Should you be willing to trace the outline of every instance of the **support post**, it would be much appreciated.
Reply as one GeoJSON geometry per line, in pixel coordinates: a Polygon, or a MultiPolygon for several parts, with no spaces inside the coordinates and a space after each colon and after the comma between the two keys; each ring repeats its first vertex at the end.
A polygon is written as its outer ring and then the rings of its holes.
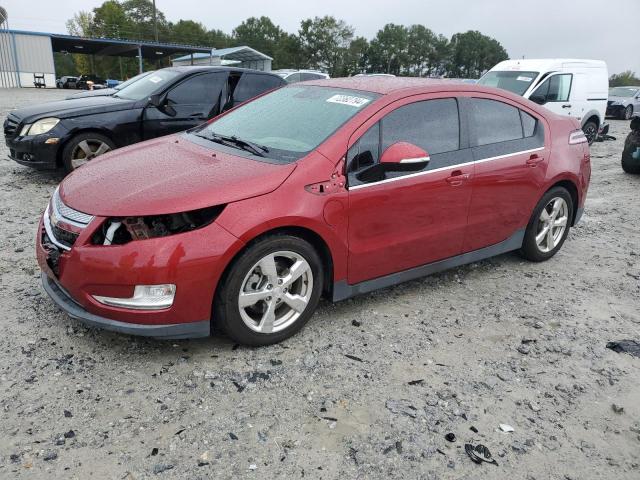
{"type": "Polygon", "coordinates": [[[139,73],[143,73],[143,62],[141,45],[138,45],[138,49],[139,67],[139,73]]]}

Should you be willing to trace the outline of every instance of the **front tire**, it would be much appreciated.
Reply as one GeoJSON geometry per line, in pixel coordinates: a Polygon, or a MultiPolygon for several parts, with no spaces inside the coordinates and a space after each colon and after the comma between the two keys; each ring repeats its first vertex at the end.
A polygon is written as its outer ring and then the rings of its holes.
{"type": "Polygon", "coordinates": [[[572,197],[564,187],[554,187],[547,192],[538,203],[528,224],[520,253],[527,260],[538,262],[545,261],[552,257],[559,251],[567,237],[573,217],[574,207],[572,197]]]}
{"type": "Polygon", "coordinates": [[[320,257],[312,245],[298,237],[282,234],[265,237],[256,242],[235,260],[222,280],[214,300],[214,318],[215,326],[226,332],[229,337],[239,343],[252,346],[261,346],[277,343],[297,333],[307,322],[315,311],[323,289],[323,269],[320,257]]]}
{"type": "Polygon", "coordinates": [[[588,144],[591,145],[595,140],[597,136],[598,131],[598,127],[596,123],[592,121],[587,121],[582,128],[582,129],[588,141],[588,144]]]}
{"type": "Polygon", "coordinates": [[[96,157],[100,155],[116,148],[114,142],[104,135],[93,132],[81,133],[73,137],[64,147],[62,153],[62,162],[66,173],[70,173],[84,164],[96,157]]]}
{"type": "Polygon", "coordinates": [[[633,107],[632,105],[628,105],[625,109],[621,111],[620,115],[620,119],[626,120],[630,120],[632,118],[633,114],[633,107]]]}

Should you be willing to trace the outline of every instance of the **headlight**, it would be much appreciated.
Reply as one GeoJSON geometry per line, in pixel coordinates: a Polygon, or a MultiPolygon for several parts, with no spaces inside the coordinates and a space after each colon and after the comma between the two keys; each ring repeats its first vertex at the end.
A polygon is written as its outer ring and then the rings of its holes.
{"type": "Polygon", "coordinates": [[[61,121],[57,118],[50,117],[52,118],[44,118],[37,121],[31,125],[25,125],[21,131],[21,136],[30,135],[36,135],[43,134],[48,132],[52,129],[61,121]]]}
{"type": "Polygon", "coordinates": [[[187,212],[171,214],[140,217],[130,217],[110,218],[105,221],[100,229],[96,231],[92,238],[92,243],[98,245],[122,245],[134,240],[142,240],[188,232],[205,226],[213,222],[223,210],[226,205],[220,205],[187,212]]]}

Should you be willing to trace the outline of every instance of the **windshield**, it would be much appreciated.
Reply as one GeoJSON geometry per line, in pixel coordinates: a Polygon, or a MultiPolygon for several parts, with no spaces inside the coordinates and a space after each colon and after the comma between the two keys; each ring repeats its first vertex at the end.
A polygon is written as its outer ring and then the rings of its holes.
{"type": "Polygon", "coordinates": [[[639,90],[638,88],[632,87],[614,87],[609,90],[609,95],[611,96],[624,97],[631,97],[635,95],[639,90]]]}
{"type": "Polygon", "coordinates": [[[507,90],[518,95],[523,95],[538,75],[538,72],[510,71],[488,71],[477,83],[484,86],[495,87],[507,90]]]}
{"type": "Polygon", "coordinates": [[[137,75],[119,84],[115,87],[113,87],[117,90],[121,90],[135,82],[149,75],[155,71],[149,71],[137,75]]]}
{"type": "Polygon", "coordinates": [[[199,131],[199,135],[234,137],[266,148],[264,156],[287,162],[293,162],[313,150],[349,119],[368,105],[380,95],[374,93],[333,88],[297,85],[290,87],[282,88],[250,102],[206,125],[199,131]]]}
{"type": "Polygon", "coordinates": [[[113,95],[116,97],[131,100],[141,100],[147,98],[155,92],[161,89],[168,84],[175,78],[181,74],[178,71],[166,69],[153,72],[153,74],[145,77],[120,90],[113,95]]]}

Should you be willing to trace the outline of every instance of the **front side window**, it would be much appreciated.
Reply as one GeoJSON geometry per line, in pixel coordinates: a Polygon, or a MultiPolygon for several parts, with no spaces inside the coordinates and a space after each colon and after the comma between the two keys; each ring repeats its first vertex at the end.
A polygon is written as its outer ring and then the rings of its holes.
{"type": "Polygon", "coordinates": [[[353,90],[303,85],[294,85],[276,90],[243,105],[205,126],[199,131],[203,134],[231,136],[258,144],[267,148],[266,157],[286,162],[292,162],[311,152],[347,121],[372,103],[379,95],[375,93],[353,90]]]}
{"type": "Polygon", "coordinates": [[[472,98],[470,102],[470,112],[471,116],[470,121],[475,134],[475,141],[471,146],[479,146],[519,139],[523,138],[523,133],[519,110],[512,106],[499,101],[487,99],[476,98],[472,98]]]}
{"type": "Polygon", "coordinates": [[[391,145],[401,141],[411,143],[422,148],[431,155],[453,151],[459,149],[460,128],[457,101],[451,98],[416,102],[399,108],[388,114],[382,121],[382,152],[391,145]]]}
{"type": "Polygon", "coordinates": [[[565,102],[569,100],[572,80],[572,74],[560,74],[550,76],[541,84],[540,84],[530,96],[530,100],[540,104],[551,102],[565,102]]]}
{"type": "Polygon", "coordinates": [[[387,178],[405,175],[414,171],[386,171],[379,162],[380,157],[388,147],[399,142],[406,142],[417,146],[428,152],[431,159],[424,167],[424,171],[448,164],[455,164],[455,159],[446,159],[460,148],[460,128],[457,99],[447,98],[415,102],[398,108],[388,114],[367,130],[349,150],[347,157],[347,168],[350,185],[378,182],[387,178]]]}

